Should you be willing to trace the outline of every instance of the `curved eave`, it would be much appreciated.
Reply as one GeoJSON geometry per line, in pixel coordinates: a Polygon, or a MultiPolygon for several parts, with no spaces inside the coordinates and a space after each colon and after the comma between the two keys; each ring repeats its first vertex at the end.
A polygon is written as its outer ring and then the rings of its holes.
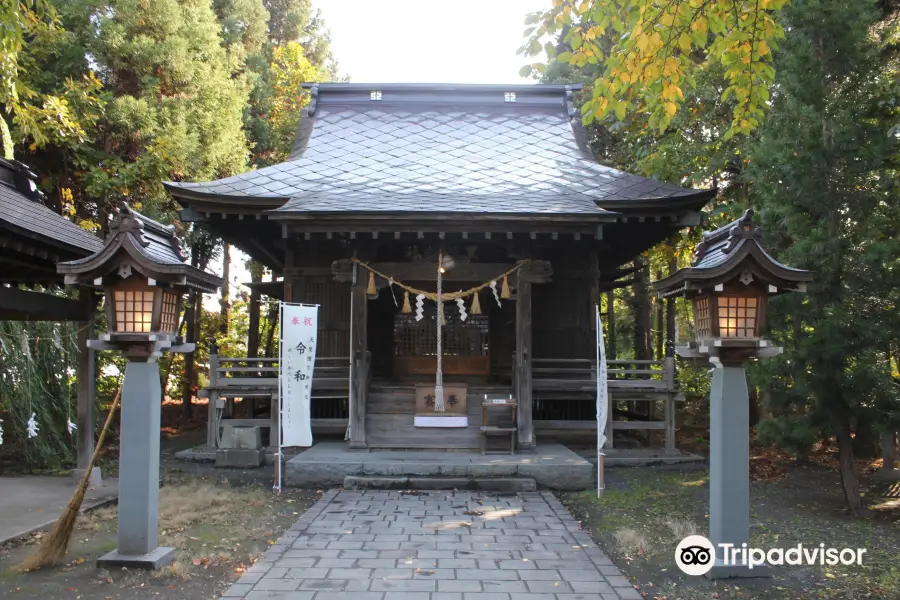
{"type": "Polygon", "coordinates": [[[668,212],[685,210],[698,211],[716,197],[718,190],[714,188],[707,190],[699,190],[693,193],[653,198],[628,199],[596,200],[597,206],[605,210],[616,211],[626,215],[636,213],[650,213],[662,211],[668,212]]]}
{"type": "Polygon", "coordinates": [[[66,275],[66,280],[74,279],[83,284],[92,284],[95,279],[104,277],[117,270],[122,261],[117,255],[121,253],[130,258],[137,270],[146,277],[169,283],[183,285],[209,293],[217,291],[224,281],[220,278],[186,264],[160,264],[147,257],[133,240],[132,236],[126,233],[118,235],[99,252],[85,258],[57,264],[57,272],[66,275]]]}
{"type": "Polygon", "coordinates": [[[666,278],[653,283],[653,287],[663,297],[675,295],[702,287],[723,283],[739,275],[740,264],[747,260],[752,260],[753,272],[766,283],[788,291],[814,280],[813,272],[788,267],[776,261],[770,256],[754,240],[743,240],[738,246],[728,254],[726,259],[711,267],[687,267],[666,278]]]}
{"type": "Polygon", "coordinates": [[[563,213],[541,212],[528,213],[518,212],[474,212],[452,211],[441,212],[437,211],[363,211],[349,210],[347,211],[273,211],[266,213],[270,219],[280,221],[307,221],[321,219],[350,219],[379,220],[403,218],[412,218],[424,221],[442,221],[450,219],[480,219],[514,221],[528,221],[536,219],[559,221],[577,221],[614,222],[622,214],[605,210],[595,213],[563,213]]]}
{"type": "Polygon", "coordinates": [[[262,210],[269,210],[281,207],[288,201],[289,197],[274,196],[228,195],[218,194],[184,187],[174,182],[163,182],[164,188],[176,199],[206,204],[212,208],[216,205],[233,207],[237,205],[246,208],[258,208],[262,210]]]}

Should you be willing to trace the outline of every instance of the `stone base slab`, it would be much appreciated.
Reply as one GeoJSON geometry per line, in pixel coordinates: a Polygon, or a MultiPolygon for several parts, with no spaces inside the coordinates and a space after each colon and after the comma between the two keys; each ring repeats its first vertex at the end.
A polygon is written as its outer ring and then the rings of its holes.
{"type": "Polygon", "coordinates": [[[291,459],[285,465],[284,482],[287,487],[342,486],[348,476],[399,478],[457,478],[468,483],[475,479],[522,478],[534,480],[539,487],[563,490],[579,490],[592,489],[595,479],[595,466],[560,444],[539,444],[533,452],[511,455],[483,455],[477,451],[403,451],[375,450],[364,452],[351,450],[345,442],[323,441],[291,459]]]}
{"type": "Polygon", "coordinates": [[[97,567],[110,569],[117,568],[127,568],[151,570],[158,570],[173,561],[175,557],[175,549],[170,547],[157,547],[155,550],[147,554],[137,555],[124,555],[115,550],[104,555],[97,559],[97,567]]]}
{"type": "Polygon", "coordinates": [[[533,478],[475,478],[453,477],[412,477],[368,476],[349,476],[344,479],[343,489],[422,490],[472,490],[514,492],[533,492],[537,490],[537,484],[533,478]]]}
{"type": "Polygon", "coordinates": [[[216,459],[215,466],[218,468],[226,468],[230,467],[239,468],[257,468],[265,463],[266,454],[264,449],[234,448],[221,448],[216,451],[216,459]]]}

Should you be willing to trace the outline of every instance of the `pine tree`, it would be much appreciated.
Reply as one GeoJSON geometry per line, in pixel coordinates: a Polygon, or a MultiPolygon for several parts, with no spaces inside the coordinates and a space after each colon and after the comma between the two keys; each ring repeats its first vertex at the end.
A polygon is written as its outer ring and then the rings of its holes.
{"type": "Polygon", "coordinates": [[[778,419],[762,426],[762,432],[800,450],[821,437],[837,436],[842,487],[850,510],[857,515],[866,514],[854,468],[853,438],[866,422],[896,426],[898,414],[897,393],[890,390],[889,350],[896,327],[897,267],[896,139],[893,133],[898,123],[896,78],[889,74],[876,27],[881,17],[873,0],[798,0],[785,9],[783,17],[787,36],[776,59],[776,80],[770,114],[751,150],[747,174],[769,246],[788,264],[815,271],[816,279],[805,294],[788,294],[770,303],[770,330],[787,351],[782,359],[761,364],[755,380],[771,392],[778,419]]]}
{"type": "Polygon", "coordinates": [[[159,0],[149,3],[138,0],[56,0],[56,9],[65,34],[54,39],[52,48],[34,57],[33,69],[43,74],[48,87],[92,71],[103,86],[105,110],[86,131],[85,142],[67,150],[58,146],[39,148],[22,159],[36,164],[52,187],[51,194],[69,201],[80,218],[101,229],[119,201],[125,200],[160,218],[170,218],[173,206],[161,185],[162,180],[213,179],[245,170],[248,152],[241,119],[250,87],[242,73],[242,55],[234,46],[243,44],[242,37],[230,44],[208,0],[159,0]]]}

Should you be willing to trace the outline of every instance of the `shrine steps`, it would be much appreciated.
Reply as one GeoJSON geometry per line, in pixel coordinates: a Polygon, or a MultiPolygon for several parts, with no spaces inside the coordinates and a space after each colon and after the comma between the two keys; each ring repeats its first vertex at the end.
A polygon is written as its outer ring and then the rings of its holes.
{"type": "Polygon", "coordinates": [[[470,490],[512,492],[533,492],[537,490],[537,484],[534,478],[524,477],[427,477],[405,476],[346,476],[343,485],[344,489],[375,489],[398,490],[470,490]]]}
{"type": "Polygon", "coordinates": [[[348,477],[380,478],[379,483],[407,489],[424,485],[424,479],[435,480],[434,486],[466,487],[480,485],[500,485],[486,480],[518,479],[533,479],[537,487],[564,490],[577,490],[590,489],[594,484],[595,468],[591,463],[560,444],[538,444],[534,450],[513,455],[482,455],[480,451],[460,450],[397,450],[381,449],[351,450],[345,442],[321,441],[286,462],[284,474],[285,485],[292,487],[359,485],[360,480],[347,480],[348,477]]]}
{"type": "Polygon", "coordinates": [[[368,394],[366,420],[366,440],[369,448],[382,449],[478,449],[481,444],[481,402],[486,394],[490,397],[502,397],[510,395],[510,386],[490,383],[468,385],[467,406],[468,426],[459,428],[428,428],[414,427],[413,422],[415,414],[415,385],[407,383],[372,382],[368,394]]]}

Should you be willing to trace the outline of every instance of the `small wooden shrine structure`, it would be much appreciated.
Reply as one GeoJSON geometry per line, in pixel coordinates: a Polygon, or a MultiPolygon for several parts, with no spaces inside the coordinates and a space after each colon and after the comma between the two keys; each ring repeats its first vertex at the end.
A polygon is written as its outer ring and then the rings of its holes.
{"type": "MultiPolygon", "coordinates": [[[[282,275],[282,282],[263,284],[265,292],[287,301],[320,304],[317,361],[343,361],[344,394],[332,390],[313,397],[313,426],[349,427],[349,445],[359,448],[478,448],[482,396],[515,397],[519,448],[532,448],[541,422],[562,430],[595,428],[594,307],[603,291],[626,284],[619,281],[630,272],[620,266],[685,226],[700,225],[701,210],[716,191],[688,189],[627,173],[596,163],[572,99],[578,85],[310,84],[311,100],[300,120],[294,149],[286,162],[211,182],[166,182],[166,188],[183,207],[181,218],[207,228],[282,275]],[[431,299],[407,298],[402,286],[435,294],[438,253],[452,257],[453,267],[443,272],[444,318],[442,359],[445,384],[467,386],[468,427],[435,429],[415,427],[416,386],[434,385],[439,315],[431,299]],[[467,315],[463,321],[456,293],[467,315]]],[[[672,398],[675,391],[671,375],[646,379],[672,398]]],[[[652,365],[639,365],[648,375],[652,365]]]]}
{"type": "Polygon", "coordinates": [[[53,211],[44,204],[44,197],[37,187],[37,174],[22,162],[0,159],[0,321],[73,321],[79,323],[77,342],[79,353],[77,371],[77,444],[78,468],[85,468],[94,448],[93,414],[95,377],[94,355],[87,347],[87,340],[93,336],[95,299],[90,289],[82,288],[78,299],[68,298],[46,292],[51,288],[63,285],[63,276],[56,271],[57,262],[84,258],[103,248],[102,240],[53,211]]]}

